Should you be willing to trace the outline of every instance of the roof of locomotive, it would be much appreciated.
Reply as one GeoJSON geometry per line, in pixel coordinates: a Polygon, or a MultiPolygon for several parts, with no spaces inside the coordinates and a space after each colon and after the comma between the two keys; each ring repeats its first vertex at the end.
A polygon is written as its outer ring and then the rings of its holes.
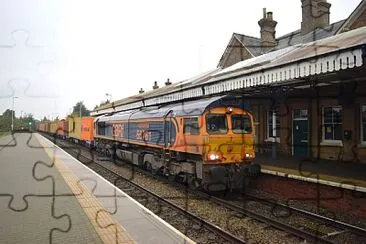
{"type": "Polygon", "coordinates": [[[97,118],[96,120],[100,122],[109,121],[125,120],[134,119],[158,118],[163,118],[169,116],[173,117],[190,116],[198,116],[203,114],[207,110],[211,108],[222,106],[227,106],[238,107],[249,111],[249,106],[247,102],[242,99],[238,99],[237,97],[229,96],[215,96],[193,101],[181,102],[167,105],[159,107],[146,107],[142,109],[138,110],[132,110],[121,112],[111,115],[104,115],[97,118]]]}

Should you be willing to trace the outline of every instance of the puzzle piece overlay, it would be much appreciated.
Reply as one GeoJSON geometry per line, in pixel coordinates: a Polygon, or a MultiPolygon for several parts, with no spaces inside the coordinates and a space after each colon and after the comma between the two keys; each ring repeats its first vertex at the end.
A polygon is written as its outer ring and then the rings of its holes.
{"type": "MultiPolygon", "coordinates": [[[[50,240],[58,240],[54,236],[61,232],[70,231],[72,224],[76,221],[71,214],[60,213],[54,214],[54,208],[59,201],[60,206],[66,204],[72,196],[84,198],[89,194],[85,190],[77,191],[70,191],[59,184],[57,184],[58,176],[54,165],[56,160],[53,156],[51,161],[46,157],[41,159],[37,158],[26,158],[22,163],[17,173],[3,171],[5,178],[8,174],[8,186],[0,186],[0,201],[1,205],[8,205],[8,210],[5,214],[6,218],[17,220],[16,212],[26,214],[32,211],[27,211],[42,205],[41,199],[45,197],[48,201],[44,207],[45,215],[47,219],[38,222],[47,223],[53,223],[49,226],[59,225],[61,228],[53,228],[49,232],[45,232],[50,239],[45,238],[39,241],[50,240]],[[33,171],[33,180],[26,183],[30,187],[26,189],[8,188],[9,185],[17,185],[15,181],[26,177],[21,174],[28,174],[33,171]],[[16,173],[20,177],[13,177],[16,173]],[[62,221],[62,224],[55,224],[60,221],[62,221]],[[50,183],[45,186],[44,182],[50,183]],[[28,162],[36,162],[31,164],[28,162]]],[[[13,97],[16,92],[16,87],[21,87],[27,97],[42,97],[42,95],[37,95],[28,91],[30,84],[35,85],[34,81],[31,81],[21,74],[18,74],[12,70],[13,62],[17,65],[24,66],[24,73],[32,73],[36,71],[43,62],[46,63],[52,62],[54,57],[46,58],[41,61],[37,58],[32,59],[30,66],[24,59],[17,60],[16,55],[12,56],[10,53],[19,47],[15,43],[0,45],[0,49],[3,56],[11,57],[10,62],[2,66],[3,72],[9,77],[5,86],[1,86],[3,93],[0,93],[0,99],[13,97]]],[[[287,90],[270,90],[266,90],[271,99],[273,109],[281,103],[287,108],[279,116],[288,116],[290,111],[287,101],[287,90]]],[[[28,43],[28,33],[23,30],[17,30],[12,33],[12,36],[17,37],[21,34],[25,44],[24,48],[31,57],[38,54],[43,46],[36,46],[28,43]]],[[[90,214],[89,218],[99,219],[100,215],[104,215],[104,213],[94,209],[90,214]]],[[[10,142],[0,143],[0,150],[6,147],[17,145],[15,136],[12,143],[10,142]]],[[[80,189],[79,181],[70,175],[70,184],[76,184],[80,189]]],[[[320,202],[320,194],[316,194],[314,197],[307,200],[320,202]]],[[[316,90],[313,84],[320,81],[314,80],[309,80],[309,84],[314,91],[316,90]]],[[[24,154],[27,155],[27,150],[37,150],[34,148],[26,148],[25,145],[18,145],[24,147],[24,154]]],[[[302,172],[301,164],[306,163],[302,160],[299,165],[300,174],[308,174],[309,172],[302,172]]],[[[109,225],[105,223],[99,223],[101,228],[107,228],[109,225]]],[[[291,130],[291,128],[282,126],[280,130],[291,130]]],[[[310,172],[312,174],[319,178],[318,172],[310,172]]],[[[37,219],[37,217],[31,217],[27,216],[27,219],[37,219]]],[[[59,166],[58,170],[62,171],[66,169],[59,166]]],[[[292,146],[291,141],[287,139],[289,146],[292,146]]],[[[5,157],[4,152],[0,151],[0,154],[5,157]]],[[[319,147],[319,145],[311,145],[311,147],[319,147]]],[[[330,196],[330,198],[341,197],[339,196],[330,196]]],[[[21,50],[16,50],[18,55],[21,50]]],[[[246,97],[244,94],[243,98],[245,101],[246,97]]],[[[318,49],[314,45],[314,50],[318,49]]],[[[25,241],[29,238],[25,236],[25,241]]]]}

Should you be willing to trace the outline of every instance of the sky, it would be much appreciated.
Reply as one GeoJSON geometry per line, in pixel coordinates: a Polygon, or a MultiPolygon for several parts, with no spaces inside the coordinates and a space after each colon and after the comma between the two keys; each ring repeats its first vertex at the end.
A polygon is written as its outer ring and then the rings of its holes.
{"type": "MultiPolygon", "coordinates": [[[[138,94],[139,89],[151,90],[155,80],[161,87],[168,78],[174,83],[189,78],[206,71],[215,69],[230,39],[233,32],[260,37],[260,29],[257,21],[262,18],[262,9],[273,12],[273,17],[278,23],[276,27],[276,38],[301,28],[301,0],[258,0],[254,1],[242,0],[187,0],[183,1],[161,0],[137,0],[133,1],[117,0],[89,1],[79,0],[22,0],[0,0],[0,113],[12,108],[13,100],[16,116],[32,113],[38,120],[45,116],[51,119],[65,117],[78,101],[82,101],[91,110],[102,101],[108,99],[116,100],[138,94]]],[[[330,23],[347,18],[362,0],[328,0],[332,5],[330,11],[330,23]]]]}

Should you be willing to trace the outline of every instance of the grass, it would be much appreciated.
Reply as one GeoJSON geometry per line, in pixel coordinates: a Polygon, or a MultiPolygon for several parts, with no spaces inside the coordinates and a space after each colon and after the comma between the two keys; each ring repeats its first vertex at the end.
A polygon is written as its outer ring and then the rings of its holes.
{"type": "Polygon", "coordinates": [[[0,131],[0,137],[5,136],[10,134],[10,132],[9,131],[5,132],[0,131]]]}

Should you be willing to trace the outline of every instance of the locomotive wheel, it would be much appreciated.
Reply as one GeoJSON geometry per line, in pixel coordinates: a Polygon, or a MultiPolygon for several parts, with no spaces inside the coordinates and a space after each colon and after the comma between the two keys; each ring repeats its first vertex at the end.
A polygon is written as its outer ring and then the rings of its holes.
{"type": "Polygon", "coordinates": [[[171,174],[167,177],[170,182],[174,182],[177,181],[177,176],[172,174],[171,174]]]}
{"type": "Polygon", "coordinates": [[[201,188],[201,180],[200,180],[193,176],[192,176],[188,178],[188,187],[193,190],[197,190],[201,188]]]}
{"type": "Polygon", "coordinates": [[[107,149],[106,148],[105,153],[107,157],[111,157],[111,153],[109,149],[107,149]]]}
{"type": "Polygon", "coordinates": [[[150,162],[144,162],[144,167],[147,171],[152,172],[152,166],[150,162]]]}

